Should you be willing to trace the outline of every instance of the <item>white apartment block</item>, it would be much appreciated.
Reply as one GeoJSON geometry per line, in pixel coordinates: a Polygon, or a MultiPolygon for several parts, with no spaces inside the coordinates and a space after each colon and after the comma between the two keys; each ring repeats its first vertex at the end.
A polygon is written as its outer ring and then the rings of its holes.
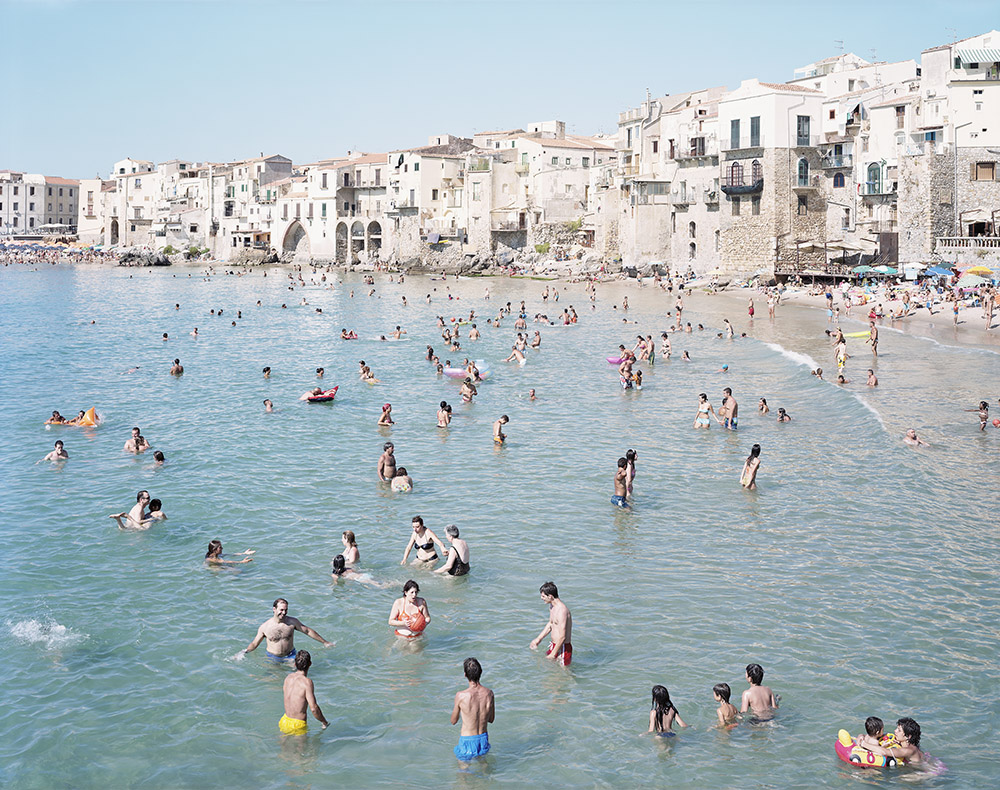
{"type": "Polygon", "coordinates": [[[71,234],[76,233],[79,193],[79,180],[4,170],[0,172],[0,235],[71,234]]]}

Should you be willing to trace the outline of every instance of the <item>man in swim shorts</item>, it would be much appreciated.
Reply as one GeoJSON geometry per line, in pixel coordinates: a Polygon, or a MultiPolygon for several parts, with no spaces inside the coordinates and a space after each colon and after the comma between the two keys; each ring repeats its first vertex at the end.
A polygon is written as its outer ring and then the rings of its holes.
{"type": "Polygon", "coordinates": [[[496,444],[503,444],[506,438],[506,434],[503,433],[502,427],[509,422],[509,417],[506,415],[502,415],[499,419],[494,422],[493,429],[493,439],[496,444]]]}
{"type": "Polygon", "coordinates": [[[287,616],[288,601],[279,597],[273,604],[274,615],[260,626],[254,639],[243,652],[245,654],[256,649],[262,641],[266,639],[266,657],[276,663],[293,660],[297,655],[293,643],[294,631],[299,631],[322,643],[326,647],[333,647],[334,643],[327,641],[315,631],[294,617],[287,616]]]}
{"type": "Polygon", "coordinates": [[[307,706],[325,730],[329,725],[315,698],[313,681],[306,676],[311,665],[311,657],[308,651],[302,650],[294,657],[295,671],[286,677],[283,684],[284,714],[279,721],[279,730],[286,735],[304,735],[307,731],[306,712],[307,706]]]}
{"type": "Polygon", "coordinates": [[[724,403],[720,410],[724,415],[723,423],[725,428],[732,430],[737,430],[738,424],[738,403],[732,395],[732,389],[727,387],[723,389],[724,397],[724,403]]]}
{"type": "Polygon", "coordinates": [[[495,721],[495,704],[492,690],[480,684],[482,667],[476,658],[470,657],[464,661],[464,673],[468,683],[468,688],[456,693],[451,719],[452,726],[461,719],[462,723],[459,743],[454,749],[455,756],[460,760],[467,761],[487,754],[490,748],[487,730],[489,724],[495,721]]]}
{"type": "Polygon", "coordinates": [[[623,457],[618,459],[614,480],[614,489],[615,493],[611,500],[612,504],[621,508],[628,508],[629,505],[626,499],[628,478],[627,468],[628,464],[627,458],[623,457]]]}
{"type": "Polygon", "coordinates": [[[550,645],[546,652],[546,657],[565,667],[570,665],[572,657],[571,633],[572,627],[572,617],[568,608],[559,598],[557,587],[553,582],[549,581],[540,586],[540,599],[550,607],[550,616],[547,624],[537,638],[530,643],[531,650],[536,649],[543,638],[548,634],[550,639],[550,645]]]}

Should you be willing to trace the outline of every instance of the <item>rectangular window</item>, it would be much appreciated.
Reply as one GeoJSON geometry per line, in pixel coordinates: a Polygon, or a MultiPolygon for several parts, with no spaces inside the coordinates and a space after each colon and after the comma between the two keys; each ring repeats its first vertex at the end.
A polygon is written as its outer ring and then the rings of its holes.
{"type": "Polygon", "coordinates": [[[343,210],[345,213],[349,211],[349,202],[345,201],[343,204],[343,210]]]}
{"type": "Polygon", "coordinates": [[[52,203],[49,203],[47,206],[47,209],[50,213],[52,210],[52,203]]]}
{"type": "Polygon", "coordinates": [[[328,174],[324,172],[321,176],[321,189],[328,189],[328,174]]]}
{"type": "Polygon", "coordinates": [[[410,188],[409,193],[409,202],[410,206],[415,206],[415,190],[410,188]]]}
{"type": "Polygon", "coordinates": [[[13,220],[13,225],[14,227],[18,227],[18,217],[14,217],[13,220]]]}
{"type": "Polygon", "coordinates": [[[626,142],[628,148],[631,148],[632,144],[632,129],[631,127],[626,130],[627,137],[626,142]]]}
{"type": "Polygon", "coordinates": [[[585,168],[589,168],[590,166],[590,157],[583,157],[582,160],[582,167],[585,168]]]}
{"type": "Polygon", "coordinates": [[[314,205],[311,201],[308,205],[307,216],[309,219],[313,218],[313,213],[314,205]]]}
{"type": "Polygon", "coordinates": [[[35,192],[35,188],[36,187],[32,186],[30,187],[29,188],[29,196],[34,196],[35,192]]]}
{"type": "Polygon", "coordinates": [[[800,216],[805,216],[808,211],[808,201],[807,196],[803,195],[799,195],[797,202],[797,214],[800,216]]]}
{"type": "Polygon", "coordinates": [[[760,116],[754,116],[750,118],[750,147],[760,147],[760,116]]]}
{"type": "Polygon", "coordinates": [[[63,189],[61,188],[59,188],[59,196],[62,197],[63,195],[63,189]]]}
{"type": "Polygon", "coordinates": [[[137,188],[141,188],[141,179],[139,178],[135,178],[134,181],[134,187],[137,188]]]}
{"type": "Polygon", "coordinates": [[[415,162],[414,165],[414,172],[415,172],[419,171],[420,167],[420,163],[419,162],[415,162]]]}
{"type": "Polygon", "coordinates": [[[141,219],[142,217],[142,209],[140,208],[135,208],[134,211],[134,218],[137,219],[141,219]]]}
{"type": "Polygon", "coordinates": [[[462,206],[463,196],[464,189],[459,188],[453,190],[453,204],[456,208],[462,206]]]}
{"type": "Polygon", "coordinates": [[[731,198],[732,214],[734,216],[739,216],[741,212],[740,211],[740,197],[735,197],[731,198]]]}
{"type": "Polygon", "coordinates": [[[760,195],[754,195],[751,199],[752,216],[753,215],[758,217],[760,213],[761,199],[760,195]]]}
{"type": "Polygon", "coordinates": [[[295,216],[297,219],[301,217],[301,204],[296,202],[295,207],[295,216]]]}
{"type": "Polygon", "coordinates": [[[326,219],[327,215],[327,204],[322,202],[321,207],[321,217],[326,219]]]}
{"type": "Polygon", "coordinates": [[[572,185],[570,184],[565,184],[565,193],[569,195],[572,191],[572,185]]]}
{"type": "Polygon", "coordinates": [[[732,119],[730,123],[730,149],[738,149],[740,146],[740,119],[732,119]]]}
{"type": "Polygon", "coordinates": [[[473,201],[477,201],[481,200],[481,181],[474,181],[472,185],[473,189],[472,197],[473,201]]]}
{"type": "Polygon", "coordinates": [[[189,225],[189,232],[192,233],[197,233],[198,231],[198,225],[196,224],[193,224],[189,225]]]}
{"type": "Polygon", "coordinates": [[[829,112],[828,117],[830,120],[834,120],[836,114],[835,109],[830,109],[829,112]]]}
{"type": "Polygon", "coordinates": [[[18,195],[19,191],[19,187],[18,186],[14,186],[13,191],[14,189],[13,193],[14,195],[18,195]]]}
{"type": "Polygon", "coordinates": [[[981,181],[991,181],[995,180],[996,170],[996,162],[976,162],[972,167],[972,180],[981,181]]]}
{"type": "Polygon", "coordinates": [[[654,154],[658,153],[658,140],[653,140],[652,143],[652,153],[654,154]]]}
{"type": "Polygon", "coordinates": [[[380,186],[381,169],[379,168],[374,170],[374,186],[380,186]]]}
{"type": "Polygon", "coordinates": [[[797,146],[810,146],[810,116],[798,115],[797,120],[796,134],[797,140],[797,146]]]}
{"type": "Polygon", "coordinates": [[[558,165],[558,157],[554,156],[552,157],[551,158],[551,165],[555,166],[558,165]]]}
{"type": "Polygon", "coordinates": [[[283,207],[283,219],[287,220],[288,218],[288,204],[286,203],[283,207]]]}
{"type": "Polygon", "coordinates": [[[895,106],[896,124],[896,129],[903,129],[905,122],[905,106],[895,106]]]}
{"type": "Polygon", "coordinates": [[[35,210],[35,206],[34,202],[29,202],[29,211],[33,211],[35,210]]]}
{"type": "Polygon", "coordinates": [[[845,207],[842,219],[842,229],[847,231],[850,227],[850,209],[845,207]]]}
{"type": "Polygon", "coordinates": [[[13,205],[13,209],[16,213],[19,209],[19,204],[18,202],[14,202],[13,205]]]}
{"type": "Polygon", "coordinates": [[[439,190],[437,189],[432,189],[432,193],[431,197],[432,201],[437,201],[439,198],[439,190]]]}
{"type": "Polygon", "coordinates": [[[50,186],[47,190],[48,197],[53,195],[53,190],[50,186]]]}
{"type": "Polygon", "coordinates": [[[571,164],[571,159],[568,157],[566,157],[564,161],[564,164],[568,166],[571,164]]]}
{"type": "Polygon", "coordinates": [[[88,203],[93,202],[93,199],[94,195],[93,191],[88,191],[88,195],[87,197],[88,203]]]}

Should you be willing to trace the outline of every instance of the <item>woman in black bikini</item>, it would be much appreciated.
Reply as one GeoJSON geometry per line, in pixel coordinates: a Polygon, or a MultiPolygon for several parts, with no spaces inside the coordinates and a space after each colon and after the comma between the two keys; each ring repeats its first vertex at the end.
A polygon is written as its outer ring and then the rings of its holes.
{"type": "Polygon", "coordinates": [[[447,539],[452,545],[447,551],[447,559],[445,564],[433,572],[437,573],[446,573],[453,576],[462,576],[468,574],[470,570],[470,552],[467,542],[459,537],[459,529],[454,525],[448,525],[445,529],[447,539]]]}
{"type": "Polygon", "coordinates": [[[422,517],[414,516],[412,520],[412,531],[401,561],[401,565],[406,565],[411,549],[415,547],[417,553],[416,562],[433,562],[440,558],[434,548],[436,543],[441,549],[442,553],[446,553],[447,549],[441,540],[429,529],[425,527],[422,517]]]}

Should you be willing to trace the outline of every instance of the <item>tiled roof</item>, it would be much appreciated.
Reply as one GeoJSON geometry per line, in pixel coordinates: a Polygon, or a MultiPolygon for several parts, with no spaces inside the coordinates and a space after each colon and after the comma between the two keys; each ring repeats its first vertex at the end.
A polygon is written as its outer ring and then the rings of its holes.
{"type": "Polygon", "coordinates": [[[60,177],[45,177],[46,184],[73,186],[79,186],[79,180],[68,179],[60,177]]]}
{"type": "Polygon", "coordinates": [[[493,135],[504,135],[523,134],[525,130],[521,129],[512,129],[508,130],[486,131],[480,132],[476,132],[474,136],[493,135]]]}
{"type": "Polygon", "coordinates": [[[802,86],[785,83],[778,84],[759,82],[760,86],[766,88],[773,90],[781,90],[795,92],[800,92],[820,94],[820,91],[802,86]]]}

